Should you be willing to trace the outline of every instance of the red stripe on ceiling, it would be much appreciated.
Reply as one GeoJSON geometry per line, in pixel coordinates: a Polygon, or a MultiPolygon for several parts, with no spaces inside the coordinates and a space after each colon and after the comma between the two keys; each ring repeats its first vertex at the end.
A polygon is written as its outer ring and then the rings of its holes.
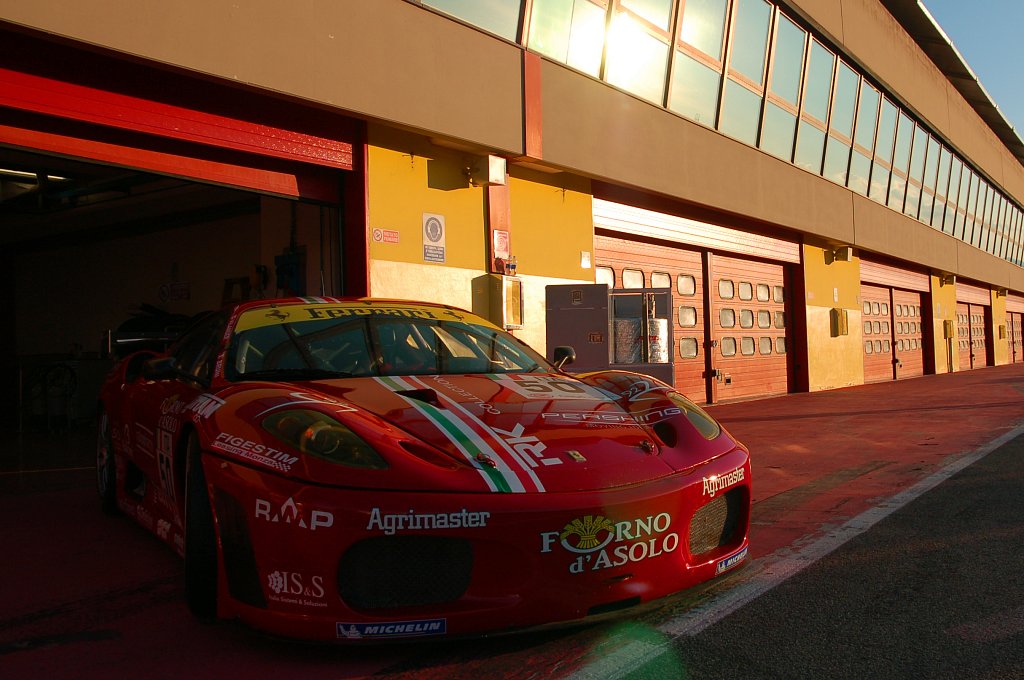
{"type": "Polygon", "coordinates": [[[92,123],[216,147],[347,170],[352,170],[352,144],[332,139],[194,110],[44,77],[0,68],[0,106],[92,123]]]}
{"type": "Polygon", "coordinates": [[[0,125],[0,143],[51,153],[84,158],[104,163],[182,177],[191,178],[285,196],[334,203],[339,201],[339,185],[335,171],[323,169],[318,172],[310,172],[309,166],[304,166],[301,172],[290,172],[286,169],[259,168],[99,141],[30,129],[4,125],[0,125]]]}

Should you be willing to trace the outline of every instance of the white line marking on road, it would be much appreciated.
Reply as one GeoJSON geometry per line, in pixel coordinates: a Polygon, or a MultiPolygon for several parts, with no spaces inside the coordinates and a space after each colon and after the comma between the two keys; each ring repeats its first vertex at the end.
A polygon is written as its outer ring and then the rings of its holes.
{"type": "Polygon", "coordinates": [[[568,677],[581,679],[594,678],[605,680],[622,678],[669,651],[674,641],[685,636],[695,636],[774,588],[873,526],[883,519],[1013,439],[1024,433],[1023,424],[956,460],[919,482],[853,518],[821,538],[793,552],[787,547],[755,561],[749,566],[755,570],[750,579],[656,627],[665,637],[658,645],[647,642],[630,642],[615,652],[581,669],[568,677]]]}

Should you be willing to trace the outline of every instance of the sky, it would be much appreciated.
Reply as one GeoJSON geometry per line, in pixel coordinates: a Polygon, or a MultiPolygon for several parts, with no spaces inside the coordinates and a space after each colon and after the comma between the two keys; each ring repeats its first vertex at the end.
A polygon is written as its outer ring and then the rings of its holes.
{"type": "Polygon", "coordinates": [[[1021,39],[1021,28],[1024,24],[1024,0],[921,0],[946,33],[1005,117],[1016,129],[1019,136],[1024,137],[1024,43],[1021,39]]]}

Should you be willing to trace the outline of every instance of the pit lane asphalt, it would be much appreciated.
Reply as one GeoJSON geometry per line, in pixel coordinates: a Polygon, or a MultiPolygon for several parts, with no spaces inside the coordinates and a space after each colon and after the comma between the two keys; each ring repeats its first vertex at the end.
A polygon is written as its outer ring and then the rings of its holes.
{"type": "Polygon", "coordinates": [[[0,531],[5,545],[0,565],[0,678],[182,677],[474,677],[769,677],[1023,677],[1024,615],[1020,552],[1022,527],[1022,443],[1015,428],[1024,422],[1024,364],[969,372],[717,406],[710,409],[753,453],[754,502],[750,561],[724,578],[661,602],[652,609],[600,625],[477,641],[360,648],[321,647],[278,641],[230,624],[203,625],[189,617],[182,599],[182,564],[167,548],[125,518],[107,518],[99,512],[93,487],[93,435],[86,429],[62,435],[27,435],[0,445],[0,531]]]}

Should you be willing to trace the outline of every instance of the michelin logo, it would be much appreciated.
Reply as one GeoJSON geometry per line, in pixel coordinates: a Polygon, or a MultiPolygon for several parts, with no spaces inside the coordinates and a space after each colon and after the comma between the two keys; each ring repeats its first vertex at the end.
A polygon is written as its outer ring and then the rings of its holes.
{"type": "Polygon", "coordinates": [[[338,638],[351,639],[362,639],[411,637],[437,635],[442,635],[446,633],[446,619],[435,619],[433,620],[420,620],[374,623],[336,623],[336,634],[338,638]]]}

